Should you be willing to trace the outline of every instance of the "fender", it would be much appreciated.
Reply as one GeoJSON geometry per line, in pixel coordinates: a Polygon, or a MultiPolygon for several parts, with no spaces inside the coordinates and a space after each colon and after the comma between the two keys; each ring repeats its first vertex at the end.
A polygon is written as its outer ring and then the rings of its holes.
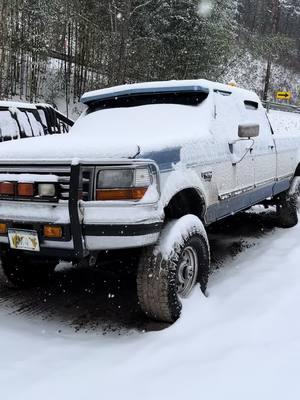
{"type": "Polygon", "coordinates": [[[185,189],[193,189],[197,191],[206,208],[208,203],[208,195],[202,182],[200,178],[194,169],[178,166],[175,170],[169,173],[161,174],[161,200],[160,200],[162,208],[168,205],[168,204],[173,197],[181,191],[185,189]]]}

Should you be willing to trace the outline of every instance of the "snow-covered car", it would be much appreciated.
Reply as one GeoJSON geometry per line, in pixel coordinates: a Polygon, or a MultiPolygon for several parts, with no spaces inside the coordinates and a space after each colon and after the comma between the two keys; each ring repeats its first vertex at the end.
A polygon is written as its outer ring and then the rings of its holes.
{"type": "Polygon", "coordinates": [[[87,93],[81,98],[87,109],[68,134],[29,139],[24,143],[7,143],[0,147],[0,234],[2,271],[11,285],[20,286],[44,283],[60,260],[83,261],[94,267],[109,255],[122,257],[125,251],[127,263],[131,255],[137,256],[137,292],[141,308],[151,318],[171,322],[179,318],[182,306],[181,299],[187,297],[198,282],[205,294],[209,277],[210,251],[206,231],[208,225],[259,203],[277,206],[278,223],[284,228],[297,225],[297,201],[299,190],[300,135],[274,134],[264,109],[257,95],[253,92],[205,80],[157,82],[122,86],[87,93]]]}
{"type": "Polygon", "coordinates": [[[36,136],[43,136],[48,134],[61,133],[67,133],[74,122],[48,104],[35,104],[7,101],[0,101],[0,142],[36,136]]]}

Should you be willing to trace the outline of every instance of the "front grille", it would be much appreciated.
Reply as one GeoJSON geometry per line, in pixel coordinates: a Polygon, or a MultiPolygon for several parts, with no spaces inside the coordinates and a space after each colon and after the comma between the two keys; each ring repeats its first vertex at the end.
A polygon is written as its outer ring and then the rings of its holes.
{"type": "Polygon", "coordinates": [[[94,177],[94,168],[84,167],[86,168],[82,168],[81,173],[81,184],[82,196],[82,200],[87,201],[92,200],[93,181],[94,177]]]}
{"type": "Polygon", "coordinates": [[[58,194],[58,198],[61,200],[69,200],[70,188],[70,171],[67,173],[55,173],[56,176],[58,176],[58,188],[59,186],[58,194]]]}
{"type": "Polygon", "coordinates": [[[28,166],[9,166],[5,167],[3,165],[0,169],[0,175],[5,174],[5,180],[10,181],[10,175],[12,177],[11,181],[18,181],[18,175],[21,181],[21,175],[33,175],[32,180],[35,183],[37,179],[36,176],[38,175],[41,182],[40,177],[44,175],[45,177],[45,182],[47,182],[47,175],[55,176],[57,179],[57,194],[56,198],[43,199],[38,196],[36,196],[29,198],[21,198],[16,196],[12,197],[6,196],[0,196],[0,199],[11,200],[34,201],[45,201],[49,202],[54,201],[69,201],[70,187],[71,167],[65,166],[36,166],[32,167],[28,166]]]}

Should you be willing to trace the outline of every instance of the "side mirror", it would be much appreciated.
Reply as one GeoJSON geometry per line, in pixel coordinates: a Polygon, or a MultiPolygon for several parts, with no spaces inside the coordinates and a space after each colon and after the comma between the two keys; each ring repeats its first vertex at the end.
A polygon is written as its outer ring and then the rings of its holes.
{"type": "Polygon", "coordinates": [[[260,127],[259,124],[243,124],[238,126],[238,136],[241,138],[251,138],[259,136],[260,127]]]}

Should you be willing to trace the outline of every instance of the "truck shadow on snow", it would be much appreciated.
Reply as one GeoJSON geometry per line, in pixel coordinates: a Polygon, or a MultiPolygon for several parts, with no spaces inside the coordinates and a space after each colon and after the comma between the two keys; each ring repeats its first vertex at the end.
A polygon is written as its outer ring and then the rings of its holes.
{"type": "MultiPolygon", "coordinates": [[[[146,319],[139,308],[136,292],[135,277],[133,273],[120,277],[114,271],[114,265],[110,266],[107,270],[86,268],[72,268],[65,265],[58,268],[48,288],[40,288],[18,291],[8,289],[0,284],[0,308],[8,314],[25,315],[31,318],[40,319],[45,322],[58,321],[62,331],[65,326],[81,332],[89,332],[94,331],[105,334],[109,333],[124,334],[132,329],[140,331],[160,330],[166,328],[167,324],[153,322],[146,319]]],[[[273,213],[262,213],[248,212],[239,214],[221,222],[217,223],[210,227],[208,233],[211,247],[212,261],[212,270],[229,267],[232,258],[258,243],[260,238],[267,234],[275,228],[275,219],[273,213]]]]}

